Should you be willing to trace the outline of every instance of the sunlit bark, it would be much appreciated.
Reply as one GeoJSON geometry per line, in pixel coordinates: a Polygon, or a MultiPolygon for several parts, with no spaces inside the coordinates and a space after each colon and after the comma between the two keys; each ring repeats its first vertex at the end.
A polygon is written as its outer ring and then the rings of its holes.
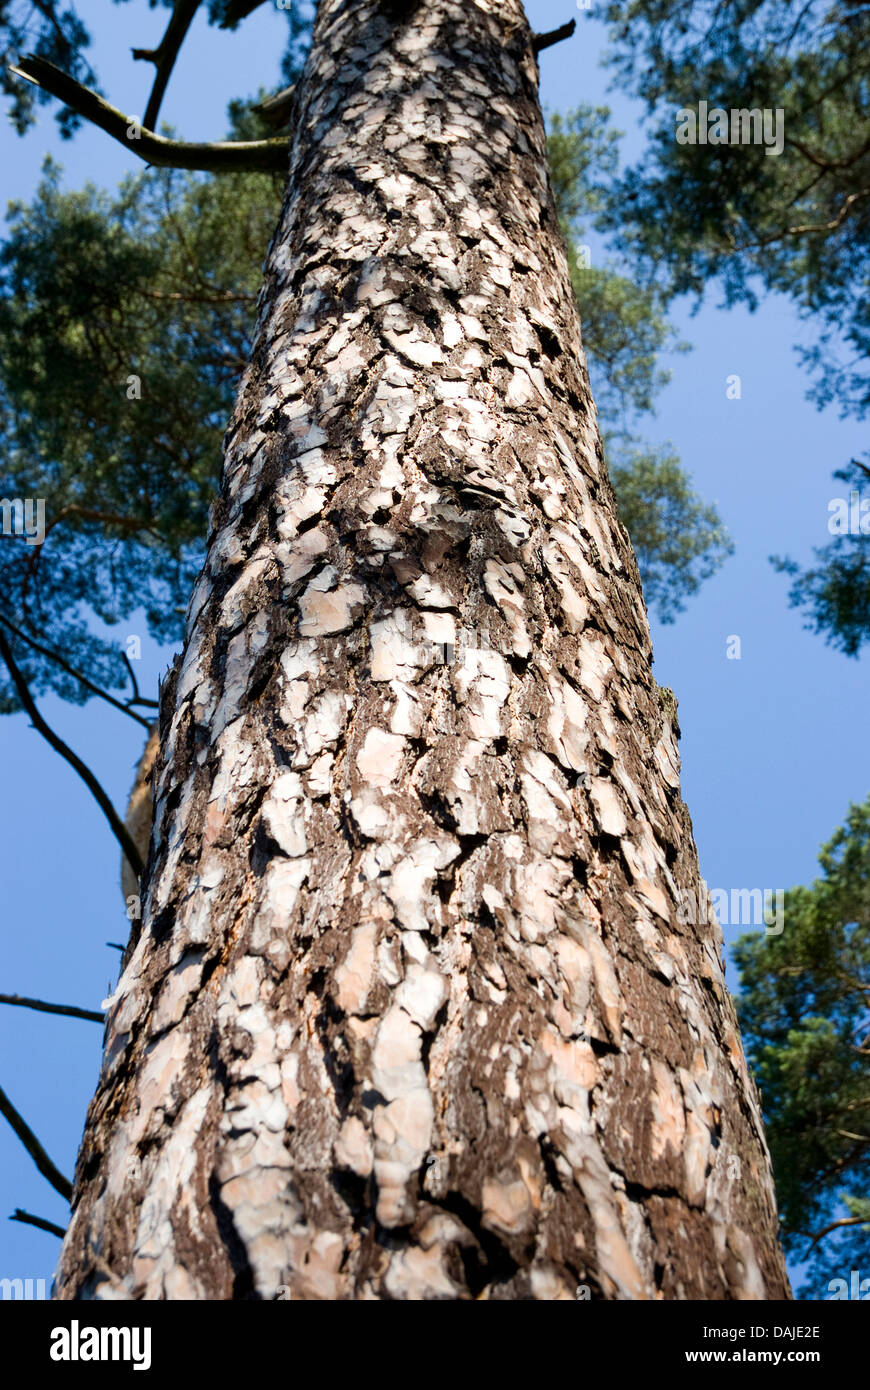
{"type": "Polygon", "coordinates": [[[286,202],[267,262],[256,343],[231,426],[206,567],[191,600],[187,647],[163,692],[155,820],[142,926],[110,1008],[104,1066],[78,1163],[74,1215],[58,1271],[60,1297],[266,1298],[571,1299],[584,1284],[594,1299],[787,1297],[768,1156],[723,974],[719,928],[679,924],[680,894],[700,887],[695,845],[680,795],[674,705],[656,686],[638,572],[606,478],[570,286],[551,197],[532,43],[519,0],[427,0],[426,5],[321,0],[313,46],[297,96],[286,202]]]}

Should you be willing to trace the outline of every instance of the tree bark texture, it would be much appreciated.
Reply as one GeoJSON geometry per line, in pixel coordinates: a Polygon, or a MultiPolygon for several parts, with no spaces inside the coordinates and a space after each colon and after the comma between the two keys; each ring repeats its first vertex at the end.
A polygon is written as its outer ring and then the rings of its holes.
{"type": "Polygon", "coordinates": [[[58,1268],[58,1296],[221,1299],[288,1296],[295,1299],[575,1299],[579,1285],[606,1299],[788,1297],[768,1154],[722,970],[720,929],[678,923],[680,893],[699,891],[697,855],[680,793],[674,707],[657,689],[637,568],[606,475],[551,191],[531,37],[519,0],[321,0],[311,53],[296,96],[287,199],[268,257],[255,345],[230,427],[206,565],[190,603],[187,645],[163,691],[154,824],[142,922],[109,1009],[104,1063],[77,1166],[73,1217],[58,1268]]]}

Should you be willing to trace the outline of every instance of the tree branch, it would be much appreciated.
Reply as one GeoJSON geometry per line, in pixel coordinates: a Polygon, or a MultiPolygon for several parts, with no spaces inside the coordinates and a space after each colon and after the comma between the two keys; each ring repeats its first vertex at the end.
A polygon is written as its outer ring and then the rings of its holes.
{"type": "Polygon", "coordinates": [[[72,1195],[72,1185],[55,1166],[29,1127],[0,1087],[0,1112],[6,1119],[34,1161],[39,1171],[47,1180],[66,1200],[70,1200],[72,1195]]]}
{"type": "MultiPolygon", "coordinates": [[[[127,703],[131,706],[135,704],[155,709],[159,708],[159,701],[141,696],[136,676],[130,660],[125,651],[120,654],[126,665],[133,688],[134,694],[127,703]]],[[[153,722],[146,719],[141,720],[150,731],[153,722]]]]}
{"type": "MultiPolygon", "coordinates": [[[[151,721],[137,713],[126,704],[120,701],[96,685],[74,668],[55,652],[43,646],[20,629],[0,612],[0,623],[35,650],[56,663],[59,667],[93,693],[141,724],[145,728],[150,730],[151,721]]],[[[140,703],[140,699],[135,699],[129,703],[140,703]]],[[[135,694],[138,696],[138,687],[135,694]]]]}
{"type": "Polygon", "coordinates": [[[840,160],[828,158],[810,149],[802,142],[791,137],[787,137],[785,143],[798,150],[806,159],[817,167],[826,170],[841,170],[850,168],[870,150],[870,141],[866,141],[856,152],[847,159],[840,160]]]}
{"type": "Polygon", "coordinates": [[[576,27],[576,20],[572,20],[556,29],[545,33],[532,35],[532,47],[536,56],[543,50],[572,36],[576,27]]]}
{"type": "Polygon", "coordinates": [[[144,532],[159,536],[155,528],[138,519],[84,507],[78,504],[70,504],[63,507],[49,518],[45,526],[45,536],[57,525],[70,516],[79,516],[85,521],[93,521],[135,533],[144,532]]]}
{"type": "Polygon", "coordinates": [[[33,83],[65,103],[71,109],[121,143],[149,165],[214,173],[247,170],[284,170],[288,159],[287,140],[283,136],[261,141],[215,142],[186,142],[167,139],[139,126],[128,116],[48,61],[35,55],[28,55],[8,68],[12,73],[33,83]],[[138,136],[127,136],[130,128],[138,129],[138,136]]]}
{"type": "Polygon", "coordinates": [[[66,1233],[65,1229],[43,1218],[36,1216],[21,1209],[16,1208],[14,1212],[9,1219],[33,1226],[46,1231],[63,1239],[66,1233]]]}
{"type": "Polygon", "coordinates": [[[201,0],[176,0],[171,17],[157,50],[131,49],[133,59],[153,62],[157,70],[143,121],[144,126],[151,131],[155,130],[161,104],[179,52],[198,8],[201,0]]]}
{"type": "Polygon", "coordinates": [[[132,699],[137,703],[141,697],[139,692],[138,681],[130,659],[125,651],[121,653],[126,666],[133,689],[133,694],[132,699]]]}
{"type": "Polygon", "coordinates": [[[764,249],[768,246],[789,236],[798,236],[835,231],[844,223],[853,204],[870,197],[870,186],[850,194],[842,203],[835,217],[825,223],[811,223],[785,227],[764,237],[756,238],[736,247],[738,251],[764,249]]]}
{"type": "Polygon", "coordinates": [[[0,654],[6,664],[19,697],[35,728],[64,759],[74,768],[85,783],[98,803],[124,852],[137,879],[141,878],[144,866],[136,846],[101,785],[87,766],[49,726],[38,711],[25,679],[16,662],[4,633],[0,630],[0,654]]]}
{"type": "MultiPolygon", "coordinates": [[[[870,1224],[867,1217],[856,1217],[842,1218],[834,1221],[829,1224],[811,1238],[811,1242],[804,1257],[806,1259],[810,1252],[817,1243],[822,1240],[825,1235],[838,1228],[863,1224],[865,1225],[870,1224]]],[[[804,1231],[804,1236],[809,1236],[810,1233],[804,1231]]]]}
{"type": "Polygon", "coordinates": [[[216,304],[243,303],[256,302],[257,294],[249,293],[237,294],[231,291],[207,294],[157,291],[139,288],[138,292],[150,299],[189,303],[216,304]]]}
{"type": "Polygon", "coordinates": [[[101,1024],[105,1022],[104,1014],[98,1012],[87,1010],[72,1006],[53,1004],[23,996],[0,994],[0,1004],[26,1007],[38,1011],[73,1017],[96,1022],[101,1024]]]}

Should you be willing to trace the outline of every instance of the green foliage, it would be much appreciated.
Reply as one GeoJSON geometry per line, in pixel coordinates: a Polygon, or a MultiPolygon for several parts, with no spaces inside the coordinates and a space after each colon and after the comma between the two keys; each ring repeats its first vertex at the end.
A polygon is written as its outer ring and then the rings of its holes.
{"type": "Polygon", "coordinates": [[[548,151],[551,181],[563,234],[567,239],[582,235],[587,220],[595,221],[609,208],[610,188],[619,166],[619,143],[622,133],[609,126],[611,112],[608,107],[583,105],[566,114],[555,113],[548,119],[548,151]]]}
{"type": "Polygon", "coordinates": [[[861,3],[796,7],[780,0],[698,0],[677,4],[670,0],[621,0],[608,6],[614,46],[610,57],[621,80],[645,100],[654,118],[652,141],[641,164],[627,174],[622,192],[634,205],[625,234],[626,242],[670,278],[672,289],[702,292],[707,281],[720,276],[729,300],[753,300],[752,280],[793,295],[800,306],[834,324],[857,306],[866,318],[867,266],[856,250],[867,245],[866,203],[870,170],[870,11],[861,3]],[[785,153],[772,158],[762,145],[678,145],[674,139],[676,110],[704,100],[724,108],[784,108],[785,153]]]}
{"type": "MultiPolygon", "coordinates": [[[[10,233],[0,257],[0,498],[45,498],[48,515],[46,543],[33,548],[17,535],[0,534],[0,614],[104,689],[120,689],[129,677],[111,628],[140,608],[158,641],[179,640],[186,604],[202,557],[207,508],[219,478],[220,441],[236,381],[247,360],[260,269],[280,204],[280,181],[262,173],[208,178],[157,170],[125,180],[115,199],[88,186],[82,193],[63,194],[58,169],[49,164],[32,205],[10,207],[10,233]]],[[[1,81],[14,127],[24,134],[48,94],[8,74],[5,64],[32,50],[93,88],[97,77],[83,56],[91,39],[73,10],[50,0],[0,0],[1,81]]],[[[44,654],[17,640],[16,656],[35,694],[49,690],[77,703],[89,697],[83,686],[44,654]]],[[[312,18],[310,0],[297,0],[283,12],[289,28],[280,71],[286,83],[297,78],[309,42],[312,18]]],[[[231,139],[257,139],[275,134],[244,102],[231,105],[231,139]]],[[[207,0],[208,22],[232,29],[255,5],[227,0],[207,0]]],[[[5,671],[0,686],[0,711],[20,707],[5,671]]],[[[79,119],[61,105],[57,117],[64,135],[72,134],[79,119]]],[[[175,0],[160,0],[168,16],[175,0]]]]}
{"type": "Polygon", "coordinates": [[[596,382],[596,405],[607,432],[613,437],[634,414],[654,411],[654,398],[670,379],[670,371],[659,366],[659,353],[675,346],[673,330],[667,324],[662,306],[654,290],[638,286],[612,268],[580,267],[575,253],[570,265],[572,281],[582,314],[583,339],[591,374],[596,382]]]}
{"type": "Polygon", "coordinates": [[[548,141],[552,183],[561,227],[569,255],[569,269],[581,314],[584,342],[598,410],[606,431],[613,436],[626,429],[632,416],[653,410],[653,399],[671,377],[659,364],[660,353],[685,349],[667,322],[665,299],[656,287],[640,286],[622,273],[619,264],[610,260],[601,268],[588,264],[590,248],[584,244],[590,228],[601,228],[610,218],[613,182],[618,166],[618,143],[622,134],[609,126],[609,108],[582,106],[564,116],[557,114],[551,118],[548,141]]]}
{"type": "Polygon", "coordinates": [[[870,1207],[866,1195],[870,1176],[870,802],[851,807],[846,822],[819,852],[823,878],[786,894],[783,933],[778,936],[755,933],[742,936],[734,949],[743,987],[739,1003],[744,1042],[760,1086],[788,1252],[797,1259],[805,1259],[811,1239],[830,1223],[848,1216],[866,1216],[869,1220],[829,1233],[812,1248],[807,1291],[818,1298],[820,1284],[853,1268],[870,1267],[870,1207]]]}
{"type": "MultiPolygon", "coordinates": [[[[622,252],[668,295],[687,292],[700,296],[709,282],[720,283],[727,304],[742,302],[754,309],[761,289],[786,293],[814,328],[815,342],[797,350],[811,377],[808,394],[820,407],[836,402],[842,414],[865,419],[870,407],[870,8],[859,0],[800,6],[780,0],[612,0],[607,9],[613,47],[609,56],[622,86],[644,99],[654,122],[644,158],[616,184],[608,218],[622,252]],[[767,155],[764,145],[677,145],[674,119],[679,108],[695,108],[700,99],[718,107],[783,110],[785,150],[778,156],[767,155]]],[[[813,614],[815,625],[836,646],[853,655],[870,636],[870,537],[818,551],[819,565],[802,574],[791,561],[779,567],[799,576],[790,597],[813,614]]]]}
{"type": "MultiPolygon", "coordinates": [[[[40,0],[38,5],[22,0],[0,0],[0,89],[10,100],[8,110],[9,118],[18,133],[23,134],[36,120],[37,106],[48,101],[48,95],[32,84],[15,78],[7,68],[26,52],[31,52],[54,63],[82,83],[96,89],[96,77],[83,52],[90,44],[90,35],[72,7],[65,7],[54,0],[40,0]]],[[[80,124],[80,118],[65,107],[59,107],[57,117],[61,133],[67,139],[80,124]]]]}
{"type": "Polygon", "coordinates": [[[656,608],[662,622],[670,622],[685,602],[733,551],[733,545],[714,507],[705,503],[695,494],[677,456],[666,447],[652,448],[633,447],[630,441],[609,471],[618,500],[621,519],[629,531],[642,575],[647,604],[656,608]]]}
{"type": "MultiPolygon", "coordinates": [[[[0,611],[99,683],[118,688],[126,679],[118,645],[93,633],[92,617],[111,625],[144,607],[150,632],[161,641],[176,640],[202,554],[207,510],[219,477],[221,440],[236,380],[247,362],[261,263],[279,210],[280,181],[267,174],[237,174],[216,178],[156,170],[127,179],[114,199],[89,187],[81,193],[61,193],[57,169],[49,164],[33,204],[11,210],[9,238],[0,256],[0,496],[46,498],[46,544],[34,549],[17,536],[0,536],[0,611]]],[[[68,698],[84,698],[85,692],[50,662],[21,646],[18,656],[36,691],[52,689],[68,698]]],[[[17,706],[8,684],[0,692],[6,708],[17,706]]]]}
{"type": "Polygon", "coordinates": [[[666,297],[656,284],[640,285],[626,275],[617,259],[598,267],[588,264],[589,249],[584,242],[590,226],[601,228],[611,221],[620,134],[609,126],[609,108],[583,106],[568,114],[551,117],[548,141],[553,189],[569,256],[569,268],[581,315],[585,351],[621,517],[631,536],[643,582],[646,601],[663,623],[671,622],[702,582],[713,574],[734,549],[715,508],[698,497],[671,447],[646,446],[632,434],[638,415],[654,412],[654,398],[671,377],[659,364],[661,353],[686,350],[666,320],[666,297]]]}
{"type": "MultiPolygon", "coordinates": [[[[790,605],[805,611],[807,628],[824,635],[827,642],[847,655],[857,657],[863,645],[870,642],[870,538],[867,534],[837,534],[828,544],[815,550],[816,566],[804,570],[790,558],[771,557],[771,561],[778,570],[789,575],[793,581],[789,594],[790,605]]],[[[866,496],[870,469],[855,459],[850,465],[835,472],[834,477],[859,492],[862,486],[866,496]]]]}

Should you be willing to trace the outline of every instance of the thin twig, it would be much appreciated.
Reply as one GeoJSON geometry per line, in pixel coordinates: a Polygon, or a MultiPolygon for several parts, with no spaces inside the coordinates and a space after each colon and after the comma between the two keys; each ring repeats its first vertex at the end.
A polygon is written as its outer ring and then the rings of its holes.
{"type": "Polygon", "coordinates": [[[72,1185],[56,1167],[48,1156],[36,1137],[0,1086],[0,1112],[6,1119],[34,1161],[39,1171],[47,1180],[65,1199],[70,1200],[72,1193],[72,1185]]]}
{"type": "Polygon", "coordinates": [[[17,995],[0,994],[0,1004],[26,1007],[37,1011],[67,1016],[96,1022],[101,1024],[105,1022],[104,1015],[99,1012],[82,1009],[75,1006],[60,1005],[17,995]]]}
{"type": "Polygon", "coordinates": [[[122,652],[122,656],[127,668],[133,689],[133,702],[138,703],[140,699],[140,695],[137,678],[131,662],[126,652],[122,652]]]}
{"type": "MultiPolygon", "coordinates": [[[[140,705],[156,709],[159,708],[159,701],[141,696],[139,691],[138,682],[133,668],[129,658],[123,650],[121,654],[126,664],[133,688],[134,694],[127,703],[131,705],[140,705]]],[[[145,720],[145,723],[149,730],[152,728],[152,721],[145,720]]]]}
{"type": "Polygon", "coordinates": [[[847,159],[840,160],[830,159],[810,149],[802,142],[791,137],[786,137],[785,143],[796,149],[807,159],[817,167],[827,170],[843,170],[851,167],[870,150],[870,141],[865,142],[856,152],[847,159]]]}
{"type": "Polygon", "coordinates": [[[870,187],[853,192],[843,201],[836,216],[825,223],[811,223],[788,226],[763,237],[752,239],[742,245],[736,245],[737,250],[753,249],[760,250],[788,236],[798,236],[835,231],[844,223],[851,207],[857,202],[870,197],[870,187]]]}
{"type": "Polygon", "coordinates": [[[44,527],[46,535],[58,524],[71,515],[79,516],[86,521],[95,521],[110,526],[116,526],[126,531],[145,532],[160,537],[158,530],[138,519],[84,507],[78,504],[68,504],[52,515],[44,527]]]}
{"type": "Polygon", "coordinates": [[[109,798],[95,776],[87,766],[49,726],[38,711],[26,681],[16,662],[4,633],[0,629],[0,655],[6,664],[22,705],[30,717],[34,727],[46,740],[74,769],[86,784],[102,810],[115,836],[122,848],[137,879],[141,878],[144,866],[138,850],[125,826],[118,816],[109,798]]]}
{"type": "Polygon", "coordinates": [[[65,1229],[54,1223],[43,1218],[36,1216],[17,1207],[9,1219],[36,1227],[63,1239],[66,1233],[65,1229]]]}
{"type": "MultiPolygon", "coordinates": [[[[0,622],[18,637],[40,653],[56,663],[59,667],[93,693],[141,724],[149,730],[152,722],[144,716],[138,714],[126,704],[120,701],[96,685],[80,672],[74,668],[55,652],[43,646],[0,613],[0,622]]],[[[142,703],[141,699],[135,699],[129,703],[142,703]]]]}
{"type": "Polygon", "coordinates": [[[33,83],[65,103],[72,110],[107,133],[149,165],[206,172],[230,172],[242,170],[284,170],[288,159],[287,138],[279,137],[258,141],[218,142],[187,142],[167,139],[146,128],[65,73],[47,60],[31,54],[21,59],[17,65],[9,65],[9,71],[33,83]],[[136,133],[127,135],[131,127],[136,133]]]}
{"type": "MultiPolygon", "coordinates": [[[[824,1238],[825,1235],[838,1228],[863,1224],[870,1224],[867,1217],[851,1217],[847,1218],[842,1218],[832,1222],[812,1237],[811,1242],[804,1257],[806,1258],[815,1245],[824,1238]]],[[[804,1235],[809,1236],[805,1231],[804,1235]]]]}

